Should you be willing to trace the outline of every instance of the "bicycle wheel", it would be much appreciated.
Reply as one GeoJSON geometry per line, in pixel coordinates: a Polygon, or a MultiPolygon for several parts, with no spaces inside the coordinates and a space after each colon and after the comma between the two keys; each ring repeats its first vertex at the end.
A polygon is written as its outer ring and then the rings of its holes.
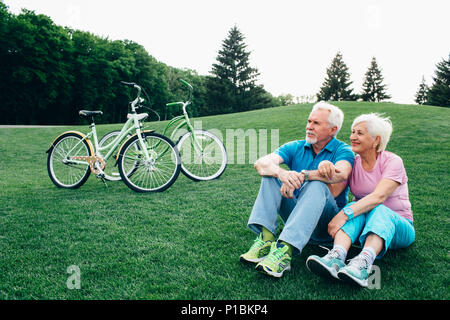
{"type": "Polygon", "coordinates": [[[62,188],[76,189],[85,183],[91,173],[89,165],[87,162],[83,163],[80,161],[73,161],[71,157],[78,156],[90,156],[92,155],[88,144],[80,134],[70,132],[72,133],[66,133],[57,138],[49,152],[47,160],[47,168],[50,179],[57,187],[62,188]]]}
{"type": "MultiPolygon", "coordinates": [[[[120,181],[121,179],[119,171],[116,165],[117,155],[117,150],[107,159],[105,159],[105,167],[103,170],[105,174],[104,178],[109,181],[120,181]]],[[[106,146],[116,139],[120,135],[121,131],[117,129],[116,131],[112,131],[108,133],[101,138],[99,142],[99,148],[106,146]]],[[[101,153],[104,155],[110,150],[108,150],[101,153]]],[[[125,139],[130,137],[129,134],[125,139]]]]}
{"type": "Polygon", "coordinates": [[[145,152],[142,148],[137,135],[129,139],[124,145],[119,154],[119,173],[124,183],[133,190],[139,192],[150,192],[163,191],[170,187],[178,177],[180,170],[180,160],[178,152],[171,140],[164,136],[151,132],[146,132],[142,134],[143,142],[150,158],[146,160],[145,152]]]}
{"type": "Polygon", "coordinates": [[[181,171],[189,178],[195,181],[203,181],[215,179],[221,176],[226,169],[227,161],[227,154],[224,146],[220,139],[210,132],[202,130],[194,130],[194,136],[189,132],[183,135],[179,140],[177,144],[181,160],[181,171]],[[194,137],[201,149],[199,151],[194,141],[194,137]]]}

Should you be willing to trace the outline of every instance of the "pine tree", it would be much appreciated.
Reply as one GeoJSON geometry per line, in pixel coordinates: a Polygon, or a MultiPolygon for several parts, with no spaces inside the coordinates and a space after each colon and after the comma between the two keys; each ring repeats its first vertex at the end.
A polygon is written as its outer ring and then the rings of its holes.
{"type": "Polygon", "coordinates": [[[213,77],[209,77],[208,86],[210,106],[215,111],[211,113],[222,113],[243,111],[268,106],[271,100],[271,96],[260,86],[256,85],[257,78],[259,74],[258,70],[250,66],[249,60],[250,52],[246,50],[247,46],[244,41],[245,37],[235,25],[229,32],[227,37],[222,43],[222,47],[217,56],[217,63],[213,64],[211,73],[213,77]]]}
{"type": "Polygon", "coordinates": [[[428,92],[426,104],[433,105],[437,106],[450,107],[450,53],[449,58],[440,62],[436,65],[437,69],[435,72],[434,82],[428,92]]]}
{"type": "Polygon", "coordinates": [[[356,96],[352,92],[353,89],[349,89],[349,86],[353,83],[350,80],[350,75],[347,67],[342,58],[342,54],[338,52],[332,61],[330,67],[326,70],[327,76],[317,96],[318,100],[331,100],[335,101],[346,100],[356,100],[356,96]]]}
{"type": "Polygon", "coordinates": [[[386,85],[383,84],[384,79],[379,68],[375,57],[373,57],[369,68],[365,75],[365,79],[363,85],[361,97],[364,101],[378,102],[387,99],[392,98],[386,92],[386,85]]]}
{"type": "Polygon", "coordinates": [[[417,92],[415,96],[415,102],[420,105],[422,105],[426,103],[427,101],[427,96],[429,88],[426,84],[425,79],[425,77],[422,77],[422,81],[417,92]]]}

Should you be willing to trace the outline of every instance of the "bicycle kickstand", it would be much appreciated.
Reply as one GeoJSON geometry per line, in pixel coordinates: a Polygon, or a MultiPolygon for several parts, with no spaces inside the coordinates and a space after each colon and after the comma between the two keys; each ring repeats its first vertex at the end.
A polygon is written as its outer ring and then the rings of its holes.
{"type": "Polygon", "coordinates": [[[106,188],[107,190],[108,188],[108,186],[104,177],[102,176],[100,176],[100,178],[104,184],[106,188]]]}
{"type": "Polygon", "coordinates": [[[98,162],[96,162],[94,166],[98,173],[96,173],[96,177],[101,179],[101,180],[107,189],[108,189],[108,186],[104,177],[105,175],[98,162]]]}

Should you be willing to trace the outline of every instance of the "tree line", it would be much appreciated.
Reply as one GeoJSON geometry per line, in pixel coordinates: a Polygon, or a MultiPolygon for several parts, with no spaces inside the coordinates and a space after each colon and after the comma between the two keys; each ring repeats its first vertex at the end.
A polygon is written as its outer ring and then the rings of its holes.
{"type": "Polygon", "coordinates": [[[200,116],[243,111],[280,105],[280,101],[265,90],[262,85],[257,84],[258,70],[249,65],[249,54],[246,50],[243,36],[236,27],[231,29],[226,39],[209,76],[198,75],[194,70],[174,68],[158,61],[148,53],[142,45],[128,40],[111,40],[86,32],[56,25],[49,17],[24,9],[17,15],[10,13],[7,6],[0,1],[0,124],[79,124],[83,121],[78,115],[79,109],[102,110],[104,115],[98,119],[98,123],[118,123],[126,120],[128,102],[134,98],[132,89],[121,86],[120,81],[135,82],[143,87],[150,98],[145,104],[159,114],[161,119],[169,119],[182,111],[166,107],[166,103],[187,98],[187,92],[178,80],[182,78],[194,86],[193,102],[189,111],[192,116],[200,116]]]}
{"type": "Polygon", "coordinates": [[[365,74],[365,78],[362,87],[361,94],[353,93],[353,89],[349,87],[351,85],[349,69],[343,60],[342,53],[338,52],[327,69],[326,72],[327,75],[317,95],[317,100],[344,101],[354,101],[359,100],[371,102],[379,102],[391,98],[391,97],[387,92],[387,88],[385,84],[383,84],[384,78],[375,57],[372,58],[369,68],[365,74]]]}
{"type": "MultiPolygon", "coordinates": [[[[373,102],[379,102],[391,98],[387,91],[387,86],[383,83],[384,79],[375,57],[372,58],[370,65],[365,75],[364,81],[362,85],[361,93],[353,93],[353,89],[349,87],[351,85],[349,69],[343,60],[342,54],[338,52],[325,72],[327,75],[317,96],[317,100],[346,101],[354,101],[359,100],[373,102]]],[[[427,86],[424,76],[415,97],[415,102],[420,105],[430,105],[446,107],[450,107],[450,54],[447,60],[444,59],[436,65],[435,75],[433,78],[433,83],[431,87],[427,86]]]]}
{"type": "Polygon", "coordinates": [[[422,77],[422,81],[415,96],[415,102],[421,105],[432,105],[437,106],[450,107],[450,53],[447,59],[442,59],[436,66],[435,74],[433,78],[433,82],[431,86],[427,85],[424,77],[422,77]]]}
{"type": "MultiPolygon", "coordinates": [[[[143,46],[130,40],[111,40],[86,32],[56,25],[49,17],[24,9],[17,15],[11,14],[6,5],[0,2],[0,124],[79,124],[83,121],[78,115],[79,109],[102,110],[104,114],[98,119],[98,123],[119,123],[126,120],[128,102],[134,98],[132,90],[120,85],[120,81],[135,82],[143,87],[151,99],[144,104],[158,113],[161,119],[169,119],[182,112],[165,106],[167,102],[178,101],[186,98],[187,92],[178,79],[185,79],[194,86],[193,102],[189,111],[192,117],[246,111],[256,109],[320,100],[336,101],[341,100],[381,101],[389,98],[381,71],[374,57],[371,62],[360,94],[353,93],[348,68],[343,61],[342,54],[338,52],[326,71],[327,75],[322,86],[316,96],[294,97],[290,95],[271,96],[258,81],[258,69],[250,65],[250,54],[245,43],[245,37],[236,26],[232,27],[224,40],[208,76],[200,75],[194,70],[174,68],[159,61],[149,54],[143,46]]],[[[434,83],[430,88],[423,83],[416,97],[419,104],[449,106],[449,61],[443,61],[438,66],[434,83]]]]}

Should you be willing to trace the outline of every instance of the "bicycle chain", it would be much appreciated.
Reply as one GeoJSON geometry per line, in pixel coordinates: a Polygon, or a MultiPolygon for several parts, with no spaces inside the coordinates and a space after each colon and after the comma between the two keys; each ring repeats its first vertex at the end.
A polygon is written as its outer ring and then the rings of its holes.
{"type": "Polygon", "coordinates": [[[106,164],[103,158],[98,156],[72,156],[71,159],[76,160],[82,160],[88,162],[90,167],[91,172],[95,174],[99,174],[100,173],[98,169],[95,168],[95,163],[98,162],[100,163],[100,167],[102,171],[104,169],[106,164]]]}

